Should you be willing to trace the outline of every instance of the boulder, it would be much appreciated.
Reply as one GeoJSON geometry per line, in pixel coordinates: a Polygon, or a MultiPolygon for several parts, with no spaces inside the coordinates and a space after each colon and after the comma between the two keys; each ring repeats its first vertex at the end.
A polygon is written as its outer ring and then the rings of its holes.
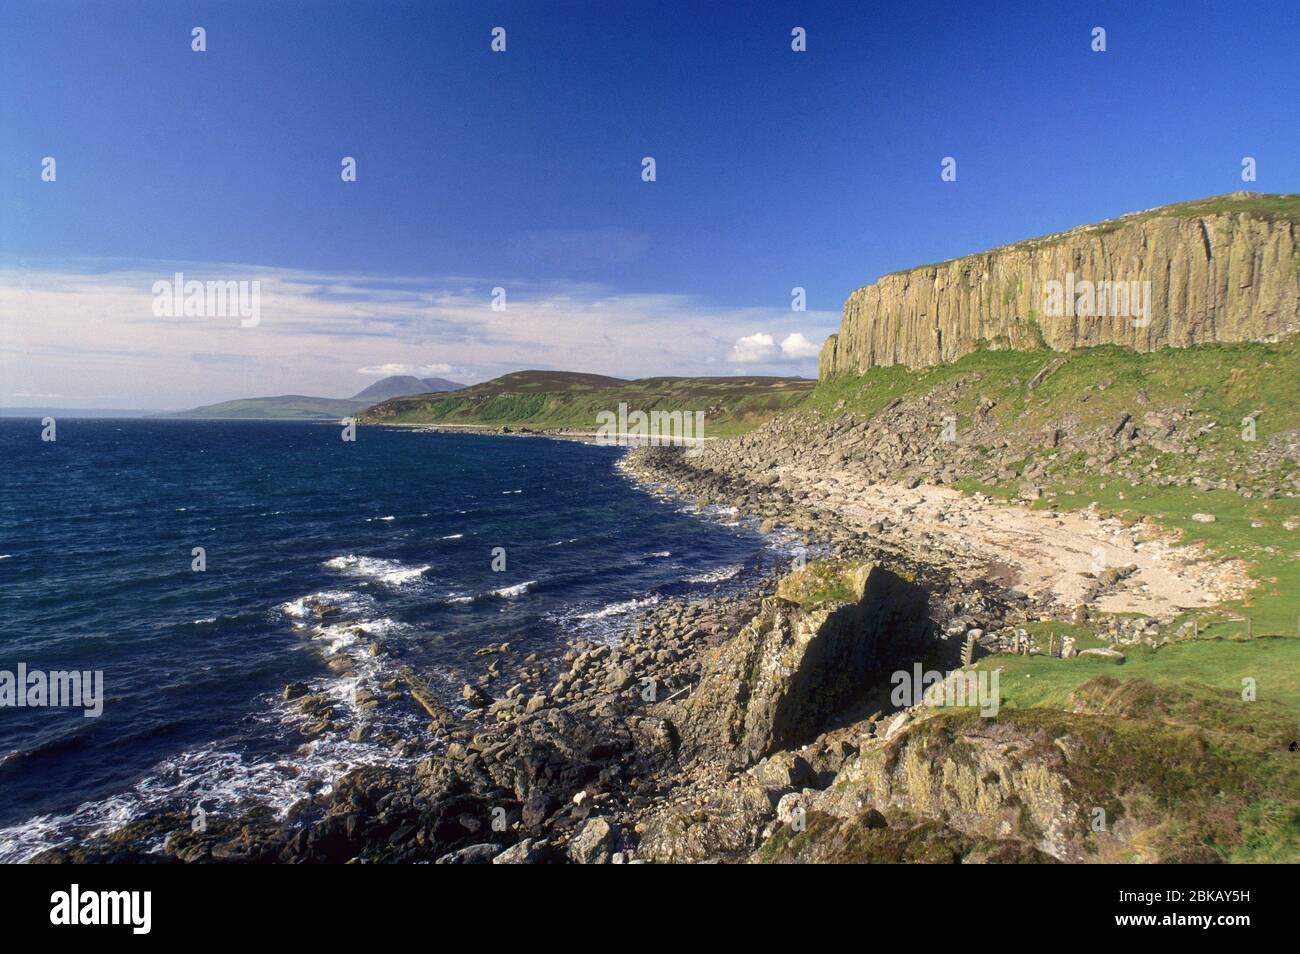
{"type": "Polygon", "coordinates": [[[788,749],[814,739],[830,720],[862,697],[865,690],[894,666],[922,656],[932,637],[925,590],[879,565],[867,565],[815,564],[784,578],[776,596],[764,600],[760,611],[732,640],[706,653],[701,679],[692,695],[676,707],[672,721],[678,726],[686,753],[719,759],[735,767],[744,768],[781,749],[788,749]]]}
{"type": "Polygon", "coordinates": [[[571,861],[580,864],[605,864],[610,863],[618,838],[618,827],[603,817],[598,816],[589,819],[568,844],[568,855],[571,861]]]}

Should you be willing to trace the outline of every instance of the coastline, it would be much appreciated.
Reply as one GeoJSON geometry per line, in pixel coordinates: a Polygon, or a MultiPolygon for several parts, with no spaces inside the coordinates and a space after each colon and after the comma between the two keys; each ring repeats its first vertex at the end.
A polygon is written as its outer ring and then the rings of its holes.
{"type": "MultiPolygon", "coordinates": [[[[422,752],[413,770],[385,764],[353,770],[330,791],[302,801],[282,819],[257,810],[236,818],[209,818],[206,831],[195,832],[178,816],[152,817],[82,845],[43,853],[34,861],[333,862],[541,863],[746,862],[780,860],[908,860],[920,831],[944,860],[1083,860],[1092,850],[1086,829],[1044,838],[1035,831],[1081,811],[1051,770],[1013,754],[1031,748],[1042,716],[975,722],[915,700],[898,704],[883,681],[889,671],[929,665],[956,672],[966,645],[981,655],[1037,653],[1023,627],[1044,621],[1068,625],[1076,610],[1049,586],[1028,594],[980,553],[958,552],[910,518],[919,505],[892,502],[894,517],[850,513],[844,493],[813,494],[770,458],[774,472],[734,456],[734,443],[692,456],[677,448],[640,448],[621,455],[616,467],[644,491],[730,510],[761,522],[761,531],[793,534],[819,555],[806,570],[799,558],[732,595],[651,605],[616,646],[574,640],[561,656],[518,660],[507,645],[489,644],[478,651],[501,669],[493,683],[465,683],[462,709],[449,709],[413,674],[396,688],[430,717],[426,732],[403,743],[422,752]],[[980,796],[1000,809],[964,814],[954,802],[938,830],[921,815],[927,803],[891,793],[884,767],[907,765],[939,781],[953,770],[945,758],[906,754],[957,725],[973,745],[992,746],[980,771],[1005,780],[980,796]],[[835,827],[812,840],[792,837],[805,811],[835,827]],[[865,848],[852,833],[863,825],[874,834],[865,848]]],[[[1116,646],[1147,638],[1116,614],[1116,646]]],[[[1089,724],[1062,713],[1060,732],[1084,732],[1089,724]]],[[[1105,585],[1120,593],[1122,578],[1105,585]]]]}
{"type": "MultiPolygon", "coordinates": [[[[465,683],[462,711],[445,706],[430,687],[408,669],[394,688],[430,718],[422,738],[400,740],[419,759],[414,769],[385,764],[352,770],[327,792],[303,800],[281,818],[261,808],[233,818],[208,817],[206,831],[193,831],[188,816],[152,815],[83,844],[41,852],[32,861],[341,861],[355,856],[369,860],[510,861],[579,860],[656,861],[678,854],[664,812],[688,797],[703,800],[737,777],[730,759],[713,745],[711,727],[682,738],[691,719],[680,708],[707,675],[711,657],[770,607],[787,567],[765,575],[736,594],[685,601],[673,598],[647,610],[615,647],[576,640],[556,659],[513,658],[508,646],[489,644],[478,652],[508,668],[495,683],[515,683],[501,695],[494,687],[465,683]],[[591,819],[599,819],[595,857],[583,846],[593,838],[591,819]],[[492,827],[500,809],[509,821],[503,831],[492,827]]],[[[682,458],[680,449],[624,453],[616,467],[643,491],[662,495],[668,485],[683,500],[695,489],[664,463],[682,458]]],[[[850,537],[824,526],[784,526],[811,546],[822,546],[834,559],[847,557],[850,537]]],[[[708,848],[708,858],[736,860],[757,845],[758,828],[736,828],[743,841],[708,848]]],[[[284,693],[308,709],[319,704],[317,696],[290,685],[284,693]]],[[[943,586],[942,574],[920,563],[911,569],[943,586]]],[[[736,512],[763,520],[763,507],[736,512]]]]}
{"type": "MultiPolygon", "coordinates": [[[[621,433],[603,434],[597,430],[577,430],[569,428],[534,428],[526,426],[464,424],[392,423],[380,422],[361,422],[367,426],[372,426],[405,429],[418,432],[469,434],[488,436],[539,437],[566,440],[590,441],[605,445],[629,448],[652,446],[653,440],[638,434],[621,433]]],[[[700,446],[717,439],[710,437],[681,437],[672,439],[675,443],[684,446],[700,446]]]]}

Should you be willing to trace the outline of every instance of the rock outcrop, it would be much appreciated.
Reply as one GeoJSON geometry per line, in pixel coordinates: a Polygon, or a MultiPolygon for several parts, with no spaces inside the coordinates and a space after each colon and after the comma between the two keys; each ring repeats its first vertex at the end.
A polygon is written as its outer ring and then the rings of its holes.
{"type": "Polygon", "coordinates": [[[674,717],[688,754],[702,754],[745,767],[772,753],[811,741],[832,717],[845,711],[885,668],[922,656],[931,631],[925,590],[876,564],[841,567],[833,563],[807,568],[784,579],[776,596],[764,600],[761,612],[730,641],[706,654],[700,684],[674,717]]]}
{"type": "Polygon", "coordinates": [[[1300,203],[1295,196],[1236,194],[1140,212],[933,265],[893,273],[853,293],[845,303],[840,330],[823,345],[818,366],[821,378],[899,364],[919,368],[952,361],[981,347],[1024,350],[1046,347],[1058,351],[1110,343],[1145,351],[1211,342],[1273,341],[1300,330],[1300,203]]]}

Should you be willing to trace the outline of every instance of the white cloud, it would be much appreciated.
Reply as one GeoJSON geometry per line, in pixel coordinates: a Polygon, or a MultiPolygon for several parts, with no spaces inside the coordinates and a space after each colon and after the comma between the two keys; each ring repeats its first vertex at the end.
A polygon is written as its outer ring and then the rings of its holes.
{"type": "Polygon", "coordinates": [[[729,360],[740,363],[751,363],[769,361],[776,357],[776,349],[774,339],[772,335],[761,332],[739,338],[733,346],[729,360]]]}
{"type": "MultiPolygon", "coordinates": [[[[783,302],[770,308],[716,306],[681,294],[623,293],[593,283],[540,284],[498,278],[335,275],[247,265],[160,262],[111,267],[93,262],[42,267],[0,267],[0,378],[12,391],[34,395],[79,393],[90,380],[103,400],[84,406],[182,408],[240,397],[293,393],[343,397],[356,391],[356,375],[444,375],[470,383],[529,368],[594,372],[622,377],[715,374],[719,360],[745,363],[751,372],[815,374],[815,362],[796,360],[802,348],[787,335],[779,348],[773,335],[752,330],[777,325],[788,312],[783,302]],[[259,280],[260,323],[244,329],[235,318],[170,318],[154,316],[152,284],[179,271],[199,280],[259,280]],[[507,309],[493,312],[491,289],[498,284],[508,288],[507,309]]],[[[840,319],[836,312],[809,312],[800,318],[808,335],[832,332],[840,319]]]]}
{"type": "Polygon", "coordinates": [[[802,333],[794,332],[782,340],[780,345],[782,353],[787,357],[793,359],[803,359],[817,357],[820,352],[820,347],[806,338],[802,333]]]}
{"type": "Polygon", "coordinates": [[[438,363],[418,366],[406,364],[389,363],[375,366],[369,366],[357,369],[357,373],[362,375],[380,377],[396,375],[403,375],[426,376],[452,373],[453,369],[451,365],[444,363],[438,363]]]}
{"type": "Polygon", "coordinates": [[[737,363],[744,363],[805,362],[819,355],[820,347],[800,332],[793,332],[782,339],[778,347],[773,335],[763,332],[757,332],[739,338],[732,347],[728,360],[737,363]]]}

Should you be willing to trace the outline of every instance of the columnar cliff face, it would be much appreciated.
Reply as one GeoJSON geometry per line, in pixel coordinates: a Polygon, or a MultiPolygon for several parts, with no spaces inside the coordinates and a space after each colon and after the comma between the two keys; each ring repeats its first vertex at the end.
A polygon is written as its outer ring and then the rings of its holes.
{"type": "Polygon", "coordinates": [[[840,331],[827,340],[820,354],[820,377],[898,364],[921,368],[954,360],[982,346],[1004,349],[1050,348],[1057,351],[1113,343],[1144,351],[1209,342],[1272,340],[1300,331],[1300,206],[1298,197],[1237,194],[1138,213],[942,263],[892,274],[854,292],[845,303],[840,331]],[[1094,284],[1095,299],[1089,303],[1086,283],[1094,284]],[[1124,283],[1107,293],[1101,282],[1124,283]]]}

